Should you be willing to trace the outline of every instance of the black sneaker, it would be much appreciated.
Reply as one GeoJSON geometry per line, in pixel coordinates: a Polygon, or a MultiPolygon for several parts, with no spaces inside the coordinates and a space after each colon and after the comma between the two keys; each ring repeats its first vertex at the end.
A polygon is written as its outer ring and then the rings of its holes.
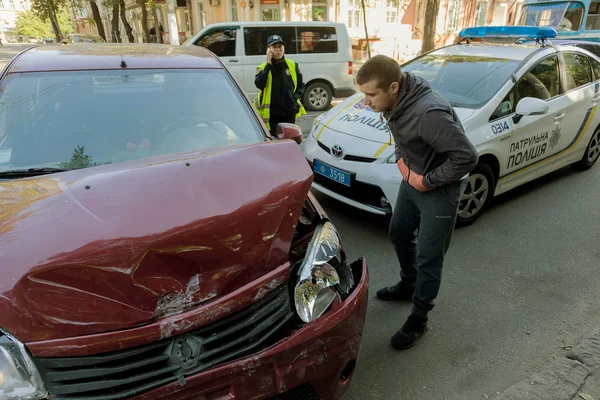
{"type": "Polygon", "coordinates": [[[426,331],[428,318],[422,318],[411,314],[401,329],[392,337],[391,342],[392,347],[397,350],[403,350],[412,347],[416,342],[426,331]]]}
{"type": "Polygon", "coordinates": [[[399,283],[393,286],[383,288],[377,291],[377,297],[382,300],[387,301],[411,301],[414,293],[414,287],[410,287],[404,284],[400,281],[399,283]]]}

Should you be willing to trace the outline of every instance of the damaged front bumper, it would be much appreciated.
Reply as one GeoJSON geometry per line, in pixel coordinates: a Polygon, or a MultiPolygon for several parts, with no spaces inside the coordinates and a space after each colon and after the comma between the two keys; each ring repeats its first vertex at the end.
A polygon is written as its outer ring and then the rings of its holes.
{"type": "Polygon", "coordinates": [[[191,311],[183,317],[170,317],[173,329],[169,338],[164,338],[164,328],[158,341],[148,340],[152,326],[141,327],[134,332],[112,332],[101,335],[27,344],[52,399],[73,400],[92,397],[111,399],[233,399],[266,398],[306,384],[322,399],[337,399],[350,383],[358,356],[367,307],[368,277],[366,261],[363,257],[350,265],[337,266],[339,271],[350,270],[354,284],[345,294],[343,285],[335,289],[340,293],[320,317],[308,323],[300,323],[292,304],[294,285],[292,269],[288,263],[227,299],[222,299],[208,309],[191,311]],[[226,311],[243,299],[247,306],[232,313],[226,311]],[[211,311],[213,322],[196,326],[211,311]],[[140,341],[145,335],[146,339],[136,347],[122,346],[126,342],[140,341]],[[217,312],[226,312],[224,318],[214,318],[217,312]],[[103,352],[97,347],[104,346],[103,352]]]}
{"type": "Polygon", "coordinates": [[[358,357],[367,308],[368,290],[368,275],[366,259],[361,257],[350,265],[356,285],[344,301],[338,296],[326,313],[319,318],[288,334],[289,335],[263,351],[187,378],[186,385],[182,387],[174,383],[156,389],[132,398],[138,400],[149,400],[154,399],[175,400],[205,398],[210,399],[264,399],[299,387],[310,388],[321,400],[338,399],[350,384],[358,357]]]}

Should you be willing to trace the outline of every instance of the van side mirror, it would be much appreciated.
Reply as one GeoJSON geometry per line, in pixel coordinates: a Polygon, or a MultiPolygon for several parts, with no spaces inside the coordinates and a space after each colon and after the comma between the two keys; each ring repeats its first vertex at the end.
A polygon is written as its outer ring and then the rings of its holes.
{"type": "Polygon", "coordinates": [[[278,138],[283,140],[284,139],[290,139],[295,141],[299,144],[301,144],[303,139],[302,129],[298,125],[289,123],[279,123],[276,130],[278,138]]]}
{"type": "Polygon", "coordinates": [[[549,106],[546,101],[537,98],[529,97],[523,97],[518,103],[516,109],[516,114],[513,118],[513,123],[518,123],[523,116],[529,116],[542,115],[546,114],[549,110],[549,106]]]}

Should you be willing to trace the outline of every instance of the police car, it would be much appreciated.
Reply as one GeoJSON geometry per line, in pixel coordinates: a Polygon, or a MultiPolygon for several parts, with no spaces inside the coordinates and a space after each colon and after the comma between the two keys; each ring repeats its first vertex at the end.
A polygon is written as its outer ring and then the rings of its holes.
{"type": "MultiPolygon", "coordinates": [[[[462,39],[459,43],[432,51],[402,65],[403,72],[411,72],[428,80],[432,87],[452,105],[459,116],[468,136],[479,152],[480,160],[470,177],[458,209],[458,224],[465,225],[473,222],[481,215],[493,197],[567,165],[572,165],[583,170],[592,167],[600,155],[600,114],[597,110],[600,99],[600,58],[583,48],[549,41],[557,35],[553,28],[521,27],[483,27],[467,28],[460,33],[462,39]]],[[[304,151],[315,172],[313,188],[331,197],[360,209],[383,215],[392,213],[402,179],[395,164],[393,139],[381,115],[365,106],[363,94],[356,94],[314,120],[311,132],[305,144],[304,151]]]]}

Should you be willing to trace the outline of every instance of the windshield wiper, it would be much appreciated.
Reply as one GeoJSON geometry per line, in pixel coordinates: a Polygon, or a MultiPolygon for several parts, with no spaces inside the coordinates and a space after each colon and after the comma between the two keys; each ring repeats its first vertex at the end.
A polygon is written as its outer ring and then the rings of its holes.
{"type": "Polygon", "coordinates": [[[61,172],[68,171],[68,169],[55,168],[47,167],[39,168],[20,169],[5,171],[0,171],[0,178],[9,178],[7,179],[15,178],[19,178],[37,176],[55,173],[61,172]]]}

